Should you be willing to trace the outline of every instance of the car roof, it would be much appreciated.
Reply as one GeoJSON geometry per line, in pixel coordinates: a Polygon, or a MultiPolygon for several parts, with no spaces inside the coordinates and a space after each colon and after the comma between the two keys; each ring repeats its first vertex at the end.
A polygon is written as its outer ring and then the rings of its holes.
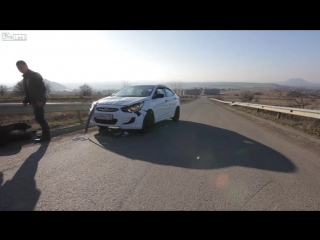
{"type": "Polygon", "coordinates": [[[163,84],[135,84],[133,85],[128,86],[126,87],[140,86],[152,86],[153,87],[158,86],[170,88],[170,87],[167,86],[163,84]]]}
{"type": "Polygon", "coordinates": [[[137,86],[156,86],[159,84],[135,84],[131,85],[126,86],[128,87],[137,86]]]}

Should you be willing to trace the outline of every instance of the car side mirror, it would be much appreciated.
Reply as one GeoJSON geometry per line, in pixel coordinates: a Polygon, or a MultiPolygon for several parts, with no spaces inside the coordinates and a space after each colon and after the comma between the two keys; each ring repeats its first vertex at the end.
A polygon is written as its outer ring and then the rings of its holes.
{"type": "Polygon", "coordinates": [[[157,93],[155,97],[156,98],[163,98],[164,96],[165,95],[161,93],[157,93]]]}

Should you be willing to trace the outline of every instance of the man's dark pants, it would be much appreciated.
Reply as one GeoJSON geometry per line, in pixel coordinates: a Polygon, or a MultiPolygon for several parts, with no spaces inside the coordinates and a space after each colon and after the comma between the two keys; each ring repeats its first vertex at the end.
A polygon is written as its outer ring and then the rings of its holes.
{"type": "Polygon", "coordinates": [[[50,128],[46,119],[45,118],[44,108],[45,102],[44,103],[42,107],[38,107],[36,103],[33,103],[32,105],[34,113],[35,119],[41,127],[42,129],[42,135],[50,135],[50,128]]]}

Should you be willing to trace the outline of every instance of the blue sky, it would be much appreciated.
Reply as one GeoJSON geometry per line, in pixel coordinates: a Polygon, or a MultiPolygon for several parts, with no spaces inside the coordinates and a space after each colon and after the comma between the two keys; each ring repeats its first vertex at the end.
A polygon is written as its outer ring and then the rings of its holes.
{"type": "Polygon", "coordinates": [[[22,31],[0,30],[1,37],[3,33],[27,35],[27,41],[6,41],[2,38],[0,42],[0,84],[12,86],[22,79],[21,74],[14,65],[18,59],[26,61],[30,69],[38,72],[46,79],[63,84],[76,83],[83,84],[93,82],[121,82],[126,81],[135,83],[148,81],[153,82],[258,82],[270,83],[285,81],[291,78],[302,78],[313,83],[320,83],[320,30],[314,30],[118,30],[96,31],[22,31]]]}

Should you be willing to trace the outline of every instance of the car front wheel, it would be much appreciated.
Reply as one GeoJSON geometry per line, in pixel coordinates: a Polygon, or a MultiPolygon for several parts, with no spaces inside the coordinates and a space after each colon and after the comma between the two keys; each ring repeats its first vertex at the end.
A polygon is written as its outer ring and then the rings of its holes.
{"type": "Polygon", "coordinates": [[[174,117],[171,119],[175,122],[179,121],[180,115],[180,109],[178,106],[175,111],[174,117]]]}
{"type": "Polygon", "coordinates": [[[150,132],[152,129],[154,125],[154,116],[152,111],[148,111],[144,118],[142,127],[141,131],[145,133],[150,132]]]}

